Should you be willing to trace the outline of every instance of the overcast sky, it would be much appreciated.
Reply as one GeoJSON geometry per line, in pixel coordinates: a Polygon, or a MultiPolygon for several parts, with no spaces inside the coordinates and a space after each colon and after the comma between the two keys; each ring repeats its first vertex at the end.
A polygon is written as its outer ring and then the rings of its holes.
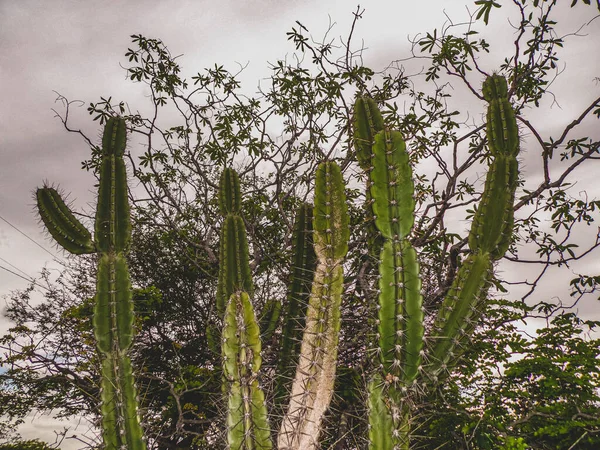
{"type": "MultiPolygon", "coordinates": [[[[24,276],[36,277],[44,266],[57,267],[49,253],[36,244],[61,258],[63,254],[45,237],[33,211],[32,191],[46,179],[69,191],[75,208],[89,211],[94,203],[93,180],[91,175],[80,169],[81,163],[88,155],[88,149],[76,135],[67,133],[51,110],[62,106],[55,103],[56,91],[71,100],[96,101],[102,95],[129,102],[134,111],[148,104],[142,87],[125,80],[125,71],[118,65],[126,62],[124,55],[133,33],[162,39],[174,55],[183,55],[179,61],[188,77],[218,62],[234,73],[240,64],[250,64],[240,78],[247,92],[253,94],[259,79],[269,76],[268,64],[293,53],[294,49],[285,34],[298,20],[308,27],[316,38],[321,38],[332,20],[336,24],[330,35],[347,37],[356,5],[346,1],[225,0],[213,1],[65,1],[0,0],[0,265],[24,276]]],[[[465,4],[472,8],[472,2],[449,0],[411,2],[392,0],[360,2],[366,10],[355,34],[355,42],[366,41],[365,62],[380,71],[392,60],[407,57],[409,48],[407,37],[442,26],[446,14],[459,23],[467,18],[465,4]]],[[[584,30],[589,36],[569,43],[567,70],[554,90],[562,108],[545,109],[543,116],[533,110],[529,118],[537,122],[540,129],[549,133],[573,119],[600,91],[593,78],[600,76],[600,21],[596,20],[584,30]]],[[[498,13],[484,33],[496,46],[486,68],[492,71],[514,39],[504,18],[498,13]]],[[[64,424],[39,416],[22,427],[23,436],[53,441],[53,432],[64,424]]],[[[72,111],[73,124],[95,139],[99,134],[99,127],[82,108],[72,111]]],[[[27,281],[0,268],[0,295],[27,287],[27,281]]],[[[568,22],[562,22],[566,33],[591,18],[592,8],[568,9],[568,22]]],[[[585,172],[579,182],[592,194],[600,197],[600,191],[591,184],[599,171],[585,172]]],[[[593,272],[600,273],[599,257],[582,262],[593,272]]],[[[581,305],[582,313],[593,318],[597,306],[581,305]]],[[[539,292],[550,297],[556,294],[556,286],[547,286],[539,292]]],[[[78,448],[77,441],[71,440],[60,447],[67,450],[78,448]]],[[[525,165],[533,180],[540,168],[525,165]]],[[[597,140],[600,134],[597,125],[589,131],[597,140]]],[[[0,335],[9,326],[0,318],[0,335]]]]}

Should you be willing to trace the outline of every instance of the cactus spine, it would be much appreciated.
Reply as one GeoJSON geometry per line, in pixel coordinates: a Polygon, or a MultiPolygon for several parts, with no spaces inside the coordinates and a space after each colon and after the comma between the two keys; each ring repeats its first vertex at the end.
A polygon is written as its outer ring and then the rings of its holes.
{"type": "Polygon", "coordinates": [[[91,241],[91,234],[77,220],[54,189],[45,187],[37,191],[37,202],[40,216],[51,234],[65,249],[75,254],[99,252],[96,298],[93,321],[97,345],[102,356],[101,379],[101,408],[104,446],[108,450],[124,449],[141,450],[146,448],[138,415],[138,404],[131,362],[128,353],[133,339],[133,308],[130,279],[125,254],[130,240],[131,230],[129,210],[126,169],[123,156],[126,145],[126,125],[123,119],[114,116],[107,121],[102,138],[102,158],[99,175],[100,179],[95,224],[95,241],[91,241]]]}
{"type": "Polygon", "coordinates": [[[277,447],[281,450],[306,450],[319,448],[319,437],[323,415],[331,400],[335,377],[340,321],[341,296],[343,288],[343,274],[342,265],[348,249],[349,229],[349,220],[342,177],[340,168],[334,162],[324,162],[319,165],[316,175],[313,224],[315,253],[317,257],[317,264],[308,305],[306,320],[298,366],[292,388],[289,407],[282,423],[277,447]]]}

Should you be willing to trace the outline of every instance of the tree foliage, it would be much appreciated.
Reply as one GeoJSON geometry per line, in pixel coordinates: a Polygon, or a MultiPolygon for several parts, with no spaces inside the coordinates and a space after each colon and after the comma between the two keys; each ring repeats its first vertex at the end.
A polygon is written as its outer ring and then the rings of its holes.
{"type": "MultiPolygon", "coordinates": [[[[244,202],[242,208],[250,243],[257,312],[272,298],[284,300],[291,270],[289,243],[295,206],[311,198],[315,168],[322,159],[335,159],[344,170],[350,205],[351,234],[343,300],[338,378],[324,448],[364,448],[365,408],[362,394],[372,362],[367,350],[373,336],[373,271],[377,261],[368,253],[363,174],[356,166],[351,131],[352,102],[356,92],[367,93],[380,105],[387,126],[403,131],[414,169],[417,218],[411,241],[419,253],[426,309],[436,310],[451,284],[467,247],[467,232],[455,217],[471,218],[483,187],[477,173],[489,157],[480,87],[484,77],[498,71],[509,80],[510,98],[516,110],[528,162],[515,203],[516,226],[512,246],[501,267],[536,267],[536,274],[517,281],[504,279],[499,270],[485,320],[445,385],[420,404],[415,448],[595,449],[600,443],[598,372],[600,341],[592,337],[599,323],[586,320],[535,295],[554,267],[566,267],[585,256],[597,254],[598,237],[582,240],[597,219],[600,202],[574,192],[574,182],[599,159],[600,138],[580,131],[600,117],[600,95],[595,95],[565,126],[548,134],[529,118],[531,110],[547,109],[553,81],[560,75],[560,55],[575,36],[556,34],[557,18],[571,10],[555,1],[524,0],[507,3],[475,1],[476,9],[463,23],[449,22],[411,40],[411,54],[378,71],[363,65],[364,48],[355,48],[352,38],[364,11],[357,8],[351,33],[342,43],[316,41],[299,21],[286,36],[295,48],[294,64],[282,59],[271,64],[270,81],[250,97],[235,75],[218,64],[185,79],[178,61],[161,40],[133,34],[125,68],[130,80],[149,89],[153,111],[145,117],[127,104],[106,97],[88,104],[88,112],[100,125],[112,114],[122,115],[143,150],[133,145],[128,155],[131,174],[140,184],[132,194],[133,244],[129,255],[138,331],[132,352],[150,448],[214,448],[215,426],[222,419],[218,355],[210,352],[205,331],[215,304],[220,218],[215,194],[222,167],[234,166],[240,174],[244,202]],[[485,26],[508,9],[520,19],[510,32],[514,45],[498,67],[486,66],[484,56],[495,51],[485,36],[485,26]],[[518,324],[543,318],[548,323],[529,337],[518,324]],[[477,106],[464,110],[463,93],[471,96],[477,106]],[[423,64],[423,70],[410,71],[416,61],[423,64]],[[524,294],[511,294],[519,286],[524,294]]],[[[94,261],[92,257],[66,267],[57,280],[45,271],[37,284],[11,296],[5,316],[15,324],[0,341],[5,372],[0,373],[0,413],[17,422],[32,410],[55,411],[62,417],[85,415],[97,425],[99,362],[92,331],[94,261]]],[[[599,285],[597,273],[580,273],[571,282],[573,302],[588,301],[599,285]]],[[[280,329],[264,347],[266,395],[274,395],[270,380],[276,365],[280,329]]],[[[83,134],[93,153],[82,168],[96,172],[100,149],[83,134]]],[[[64,101],[63,125],[74,133],[67,119],[74,102],[64,101]]]]}

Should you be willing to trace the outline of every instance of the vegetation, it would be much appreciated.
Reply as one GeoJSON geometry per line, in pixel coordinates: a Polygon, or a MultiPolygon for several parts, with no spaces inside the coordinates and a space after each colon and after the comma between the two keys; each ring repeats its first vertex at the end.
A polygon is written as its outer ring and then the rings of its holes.
{"type": "MultiPolygon", "coordinates": [[[[12,297],[5,314],[15,325],[0,341],[6,373],[0,374],[0,412],[16,421],[32,410],[55,410],[66,417],[83,414],[99,423],[110,371],[106,367],[126,366],[131,357],[140,394],[141,421],[149,448],[259,448],[278,442],[278,448],[353,448],[594,449],[600,444],[599,341],[589,333],[599,326],[535,295],[551,271],[594,253],[599,239],[586,243],[574,238],[595,223],[599,201],[573,196],[571,182],[598,160],[599,138],[582,134],[583,125],[600,119],[600,95],[563,128],[547,136],[527,118],[531,108],[545,108],[552,80],[559,75],[559,53],[569,40],[556,34],[556,14],[571,11],[555,1],[525,1],[502,5],[520,15],[513,51],[499,67],[482,67],[480,56],[493,50],[475,29],[493,19],[501,4],[484,0],[466,25],[451,24],[413,41],[413,57],[427,60],[426,70],[414,75],[393,66],[379,73],[363,66],[349,36],[345,48],[311,41],[301,23],[288,34],[303,62],[293,66],[279,60],[272,68],[271,84],[256,97],[245,96],[235,76],[218,65],[192,77],[193,86],[180,76],[181,69],[162,41],[135,35],[128,53],[130,79],[148,85],[156,114],[146,118],[107,98],[87,109],[109,131],[121,122],[134,138],[145,142],[144,153],[126,152],[132,176],[144,190],[132,192],[130,252],[99,248],[99,220],[94,241],[52,188],[40,192],[41,216],[55,240],[78,256],[57,280],[49,280],[44,303],[32,306],[36,285],[12,297]],[[105,258],[120,258],[131,276],[134,342],[120,345],[121,333],[98,333],[105,258]],[[517,297],[495,262],[539,269],[520,283],[526,291],[517,297]],[[451,79],[482,103],[481,111],[455,110],[451,79]],[[535,337],[518,331],[521,321],[546,319],[535,337]],[[163,127],[160,118],[173,105],[181,113],[179,125],[163,127]],[[450,218],[459,215],[473,223],[469,234],[450,218]],[[476,177],[482,168],[488,175],[483,186],[476,177]],[[266,432],[266,402],[272,437],[266,432]],[[102,347],[106,335],[117,340],[102,347]],[[536,163],[543,171],[535,179],[536,163]]],[[[582,272],[571,283],[574,304],[596,292],[599,276],[582,272]]],[[[93,155],[83,166],[106,181],[107,144],[97,147],[88,139],[93,155]]],[[[97,217],[104,205],[101,187],[97,217]]]]}

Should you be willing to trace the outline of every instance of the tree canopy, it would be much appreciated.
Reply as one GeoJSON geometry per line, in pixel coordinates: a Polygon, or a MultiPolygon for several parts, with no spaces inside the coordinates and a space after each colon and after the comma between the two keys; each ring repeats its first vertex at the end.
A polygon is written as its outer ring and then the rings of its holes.
{"type": "MultiPolygon", "coordinates": [[[[357,166],[351,126],[355,94],[367,94],[378,103],[387,127],[403,131],[415,177],[416,222],[410,241],[419,254],[426,312],[438,309],[469,249],[463,219],[471,220],[484,187],[480,174],[490,157],[486,135],[482,79],[496,72],[508,79],[510,100],[516,112],[526,164],[521,172],[515,205],[515,228],[510,249],[496,271],[484,318],[447,381],[418,404],[415,449],[595,449],[600,445],[600,413],[597,322],[576,315],[577,302],[594,302],[600,275],[592,271],[574,274],[570,284],[571,302],[557,304],[537,294],[555,266],[567,271],[575,261],[597,257],[600,240],[595,230],[600,202],[572,186],[600,160],[600,135],[585,132],[600,119],[600,92],[593,93],[594,80],[576,80],[590,92],[588,104],[549,134],[530,118],[531,111],[550,110],[553,82],[562,75],[561,54],[578,35],[577,28],[559,36],[556,26],[575,8],[588,8],[590,20],[599,17],[588,1],[559,5],[557,1],[523,0],[502,3],[480,0],[464,22],[448,22],[411,40],[411,51],[381,69],[363,66],[365,51],[352,41],[365,10],[356,8],[351,33],[341,42],[314,39],[308,25],[297,22],[286,37],[295,47],[294,63],[279,59],[270,65],[270,80],[249,97],[234,74],[217,64],[185,80],[177,59],[160,39],[135,34],[125,56],[128,79],[149,89],[152,112],[144,116],[133,106],[109,97],[88,103],[87,112],[99,125],[112,115],[123,116],[133,138],[144,145],[142,153],[132,146],[127,153],[130,177],[139,184],[132,192],[133,241],[128,257],[134,289],[137,334],[132,351],[145,427],[151,449],[213,449],[217,423],[223,419],[218,355],[209,348],[207,331],[215,306],[221,220],[217,202],[218,177],[224,167],[235,167],[241,176],[242,214],[247,229],[255,287],[253,305],[259,313],[272,298],[284,302],[292,268],[290,243],[295,207],[313,198],[315,168],[323,160],[336,160],[342,169],[347,188],[351,235],[346,263],[336,394],[327,418],[325,449],[365,448],[365,376],[373,366],[368,347],[373,338],[376,257],[369,253],[364,174],[357,166]],[[519,20],[507,24],[506,32],[513,44],[508,53],[498,56],[484,36],[488,23],[506,9],[519,20]],[[534,334],[522,325],[534,321],[544,324],[534,334]],[[518,280],[504,278],[508,271],[525,274],[518,280]],[[501,65],[488,66],[488,53],[501,65]]],[[[11,295],[5,315],[14,325],[1,339],[0,414],[10,420],[0,426],[7,432],[32,410],[52,411],[61,417],[86,416],[96,425],[99,417],[99,360],[93,337],[94,256],[69,260],[58,280],[43,271],[38,284],[11,295]]],[[[273,396],[278,350],[282,336],[281,325],[263,347],[263,369],[267,396],[273,396]]],[[[81,166],[98,174],[100,149],[91,139],[71,127],[68,119],[75,104],[64,97],[61,119],[66,130],[80,134],[92,155],[81,166]]],[[[92,438],[86,445],[96,449],[101,441],[92,438]]]]}

